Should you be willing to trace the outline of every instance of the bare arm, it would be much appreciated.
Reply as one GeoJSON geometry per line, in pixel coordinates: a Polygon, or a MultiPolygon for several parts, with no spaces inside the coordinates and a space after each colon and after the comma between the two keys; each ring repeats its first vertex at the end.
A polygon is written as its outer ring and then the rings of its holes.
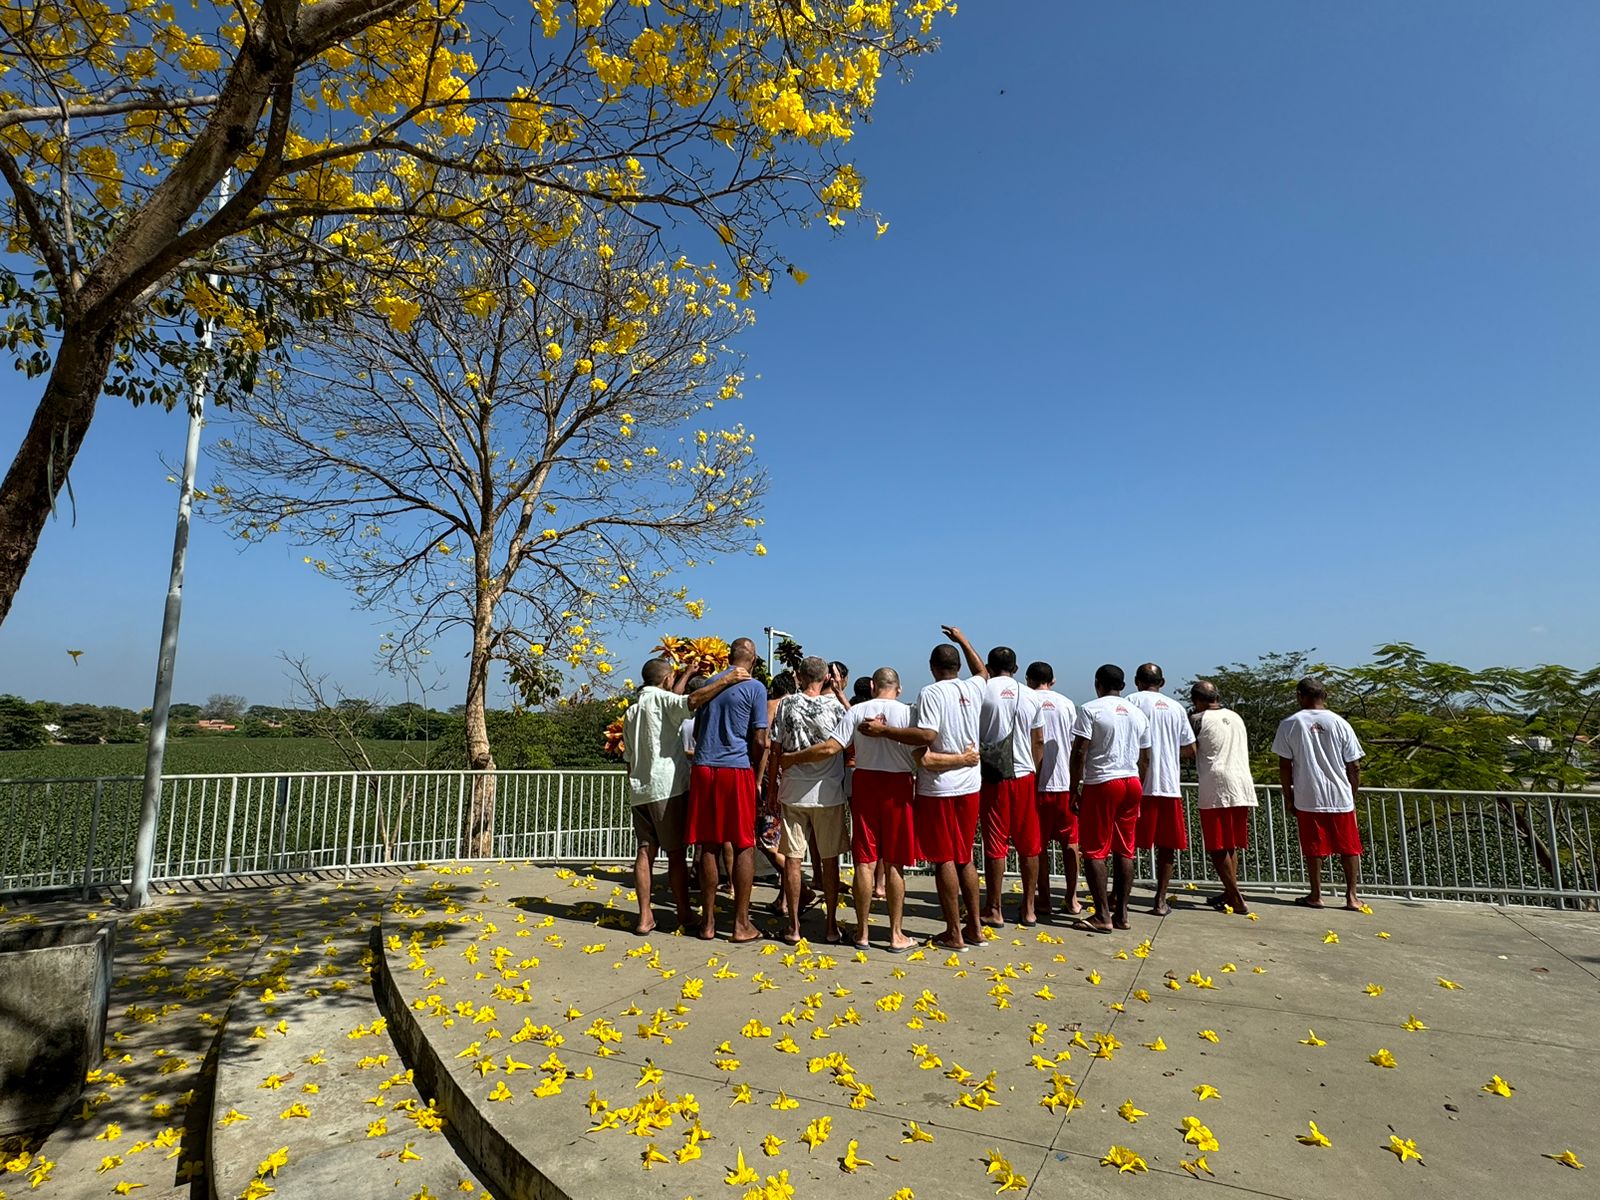
{"type": "Polygon", "coordinates": [[[760,727],[753,730],[748,740],[748,754],[751,764],[759,763],[767,753],[770,743],[768,728],[760,727]]]}
{"type": "Polygon", "coordinates": [[[1292,759],[1279,756],[1279,778],[1285,804],[1292,807],[1293,801],[1293,788],[1292,759]]]}
{"type": "Polygon", "coordinates": [[[1146,747],[1140,749],[1138,760],[1138,769],[1140,780],[1148,779],[1151,756],[1150,748],[1146,747]]]}
{"type": "Polygon", "coordinates": [[[691,666],[682,666],[675,673],[669,690],[675,694],[684,695],[688,680],[691,676],[691,666]]]}
{"type": "Polygon", "coordinates": [[[781,753],[781,766],[785,768],[808,763],[821,762],[842,752],[845,747],[831,736],[804,749],[781,753]]]}
{"type": "Polygon", "coordinates": [[[1031,733],[1031,750],[1035,773],[1041,768],[1046,749],[1043,729],[1033,729],[1031,733]]]}
{"type": "Polygon", "coordinates": [[[1193,759],[1196,755],[1196,747],[1197,743],[1192,742],[1188,744],[1180,747],[1179,753],[1180,759],[1193,759]]]}
{"type": "Polygon", "coordinates": [[[714,697],[727,688],[751,678],[747,669],[735,666],[689,695],[687,701],[691,712],[696,711],[714,697]]]}
{"type": "Polygon", "coordinates": [[[958,627],[946,625],[941,626],[942,632],[962,650],[972,677],[988,679],[989,673],[984,662],[978,655],[970,641],[958,627]]]}
{"type": "Polygon", "coordinates": [[[980,760],[976,744],[970,742],[962,753],[942,753],[928,749],[921,751],[917,754],[918,763],[922,768],[931,772],[938,772],[978,765],[980,760]]]}
{"type": "Polygon", "coordinates": [[[913,726],[905,728],[888,727],[881,716],[861,723],[857,730],[866,736],[883,738],[915,748],[930,747],[937,737],[937,730],[913,726]]]}
{"type": "Polygon", "coordinates": [[[1072,808],[1075,813],[1080,807],[1086,753],[1089,743],[1088,739],[1081,736],[1074,738],[1069,760],[1069,774],[1072,799],[1072,808]]]}
{"type": "Polygon", "coordinates": [[[1361,785],[1361,760],[1358,759],[1345,764],[1346,775],[1352,791],[1352,799],[1358,799],[1361,785]]]}

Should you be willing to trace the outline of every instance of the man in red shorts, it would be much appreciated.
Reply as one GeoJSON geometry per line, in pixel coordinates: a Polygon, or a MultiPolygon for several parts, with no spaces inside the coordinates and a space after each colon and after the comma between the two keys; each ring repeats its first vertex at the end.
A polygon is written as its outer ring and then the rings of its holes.
{"type": "Polygon", "coordinates": [[[1070,768],[1072,739],[1071,730],[1077,716],[1077,706],[1068,698],[1052,690],[1055,679],[1052,666],[1039,660],[1027,667],[1026,680],[1040,709],[1042,754],[1036,777],[1041,846],[1035,911],[1039,918],[1048,918],[1051,912],[1048,859],[1044,852],[1052,840],[1061,848],[1064,879],[1064,913],[1075,917],[1083,912],[1077,898],[1079,867],[1078,817],[1072,810],[1070,768]]]}
{"type": "Polygon", "coordinates": [[[1080,844],[1085,863],[1085,873],[1095,908],[1092,918],[1071,922],[1074,928],[1103,933],[1129,928],[1127,902],[1132,883],[1134,846],[1141,794],[1140,776],[1149,764],[1150,726],[1140,709],[1122,697],[1126,677],[1120,667],[1106,663],[1095,674],[1096,699],[1083,705],[1074,724],[1071,769],[1073,808],[1080,818],[1080,844]],[[1114,889],[1108,896],[1107,857],[1114,857],[1114,889]]]}
{"type": "Polygon", "coordinates": [[[1248,914],[1248,907],[1238,887],[1238,852],[1247,846],[1251,816],[1258,804],[1249,756],[1248,732],[1242,718],[1223,707],[1216,684],[1200,679],[1191,687],[1192,722],[1196,737],[1195,753],[1198,781],[1198,806],[1204,845],[1223,888],[1221,894],[1207,901],[1217,911],[1227,908],[1238,914],[1248,914]]]}
{"type": "Polygon", "coordinates": [[[1364,753],[1349,722],[1326,708],[1326,689],[1317,677],[1308,676],[1298,681],[1297,698],[1301,710],[1280,722],[1272,748],[1279,757],[1280,779],[1285,801],[1296,813],[1301,847],[1307,863],[1310,888],[1309,895],[1295,898],[1296,905],[1322,908],[1322,860],[1335,854],[1341,859],[1346,883],[1345,910],[1362,911],[1357,894],[1362,843],[1354,809],[1360,785],[1360,760],[1364,753]]]}
{"type": "Polygon", "coordinates": [[[1156,848],[1156,889],[1151,910],[1156,916],[1169,913],[1168,892],[1177,851],[1186,850],[1189,843],[1180,778],[1180,759],[1193,756],[1195,735],[1182,705],[1161,693],[1165,678],[1158,664],[1144,663],[1135,671],[1136,692],[1127,699],[1139,708],[1151,725],[1150,760],[1141,780],[1142,792],[1135,847],[1140,850],[1156,848]]]}
{"type": "MultiPolygon", "coordinates": [[[[960,679],[961,654],[954,645],[940,644],[930,654],[929,666],[934,682],[920,691],[912,728],[893,730],[879,718],[862,722],[858,731],[869,737],[884,737],[922,750],[912,811],[918,857],[932,864],[945,930],[933,943],[943,949],[960,950],[981,942],[977,874],[972,862],[979,808],[980,777],[977,752],[978,722],[988,675],[981,662],[972,663],[974,675],[960,679]]],[[[966,641],[958,628],[942,625],[943,634],[958,644],[966,641]]]]}
{"type": "Polygon", "coordinates": [[[910,951],[917,943],[903,934],[904,869],[917,860],[912,817],[916,761],[912,747],[887,737],[861,734],[862,723],[880,718],[886,729],[908,730],[912,725],[912,709],[898,699],[902,688],[897,671],[883,666],[871,675],[871,697],[857,702],[842,716],[832,736],[804,750],[783,754],[783,769],[833,756],[853,746],[855,757],[851,803],[851,839],[854,868],[853,893],[857,920],[854,942],[857,949],[869,949],[870,913],[877,886],[885,882],[890,932],[889,949],[896,954],[910,951]]]}
{"type": "MultiPolygon", "coordinates": [[[[712,940],[716,937],[715,910],[720,849],[725,842],[734,846],[734,922],[731,941],[742,944],[762,937],[748,917],[754,870],[754,834],[756,823],[756,782],[753,764],[759,762],[768,744],[767,690],[758,680],[747,678],[721,691],[698,711],[695,728],[695,758],[690,778],[688,840],[698,846],[700,890],[703,898],[701,939],[712,940]]],[[[749,672],[757,657],[753,641],[741,637],[730,644],[729,669],[749,672]]]]}

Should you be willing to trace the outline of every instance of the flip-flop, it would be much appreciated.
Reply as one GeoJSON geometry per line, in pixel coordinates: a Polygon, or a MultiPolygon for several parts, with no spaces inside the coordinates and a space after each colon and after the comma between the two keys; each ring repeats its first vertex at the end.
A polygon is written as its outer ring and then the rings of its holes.
{"type": "Polygon", "coordinates": [[[1327,906],[1319,902],[1313,903],[1308,896],[1298,896],[1293,899],[1293,904],[1300,907],[1314,909],[1322,909],[1327,906]]]}
{"type": "Polygon", "coordinates": [[[1099,927],[1082,918],[1077,918],[1067,923],[1069,928],[1077,931],[1110,935],[1114,929],[1099,927]]]}
{"type": "Polygon", "coordinates": [[[825,937],[819,940],[820,944],[832,946],[840,946],[845,944],[846,940],[842,932],[836,933],[834,937],[830,938],[825,937]]]}
{"type": "Polygon", "coordinates": [[[1039,923],[1037,919],[1033,920],[1027,920],[1019,919],[1018,923],[1020,928],[1033,928],[1039,923]]]}
{"type": "Polygon", "coordinates": [[[866,952],[871,950],[872,946],[870,942],[854,942],[853,945],[856,950],[862,952],[866,952]]]}
{"type": "Polygon", "coordinates": [[[907,954],[919,948],[920,944],[915,942],[901,947],[896,947],[891,944],[884,946],[884,949],[893,954],[900,955],[907,954]]]}

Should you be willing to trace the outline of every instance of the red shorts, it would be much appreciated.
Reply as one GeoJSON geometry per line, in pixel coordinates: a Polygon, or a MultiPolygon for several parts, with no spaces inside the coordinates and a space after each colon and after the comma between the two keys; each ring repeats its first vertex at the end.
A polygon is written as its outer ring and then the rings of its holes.
{"type": "Polygon", "coordinates": [[[727,841],[740,850],[753,847],[756,822],[756,783],[754,771],[748,767],[718,767],[694,765],[690,779],[687,841],[702,846],[718,846],[727,841]]]}
{"type": "Polygon", "coordinates": [[[1071,809],[1071,792],[1042,792],[1037,795],[1042,840],[1058,841],[1070,846],[1077,845],[1079,836],[1079,817],[1071,809]]]}
{"type": "Polygon", "coordinates": [[[1142,792],[1140,781],[1137,777],[1127,777],[1093,785],[1084,785],[1080,808],[1080,847],[1084,858],[1102,860],[1113,854],[1118,857],[1131,858],[1135,851],[1135,838],[1142,792]]]}
{"type": "Polygon", "coordinates": [[[1310,812],[1296,809],[1301,849],[1307,858],[1320,858],[1335,855],[1343,856],[1347,855],[1358,856],[1363,852],[1363,845],[1354,811],[1338,812],[1310,812]]]}
{"type": "Polygon", "coordinates": [[[880,861],[903,868],[909,866],[917,860],[912,811],[914,775],[904,772],[885,772],[857,768],[853,774],[852,813],[852,853],[856,863],[874,863],[880,861]]]}
{"type": "Polygon", "coordinates": [[[1203,842],[1206,852],[1212,853],[1242,849],[1248,845],[1251,807],[1224,807],[1220,808],[1200,808],[1199,813],[1203,842]]]}
{"type": "Polygon", "coordinates": [[[980,804],[983,833],[984,854],[987,859],[1004,859],[1013,845],[1019,857],[1036,857],[1041,851],[1041,828],[1035,792],[1036,776],[1031,773],[1023,777],[984,782],[980,795],[980,804]]]}
{"type": "Polygon", "coordinates": [[[930,863],[952,862],[959,866],[971,863],[979,809],[979,793],[953,797],[934,797],[917,795],[913,802],[913,821],[918,859],[930,863]]]}
{"type": "Polygon", "coordinates": [[[1188,850],[1189,842],[1182,798],[1142,795],[1136,833],[1136,847],[1142,850],[1154,847],[1173,850],[1188,850]]]}

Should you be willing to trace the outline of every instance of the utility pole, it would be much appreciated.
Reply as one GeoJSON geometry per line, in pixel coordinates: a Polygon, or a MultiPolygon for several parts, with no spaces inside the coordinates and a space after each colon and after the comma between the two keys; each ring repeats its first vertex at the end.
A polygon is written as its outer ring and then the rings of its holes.
{"type": "MultiPolygon", "coordinates": [[[[208,370],[197,377],[189,400],[187,434],[168,591],[165,604],[152,708],[139,823],[135,842],[132,878],[125,906],[133,910],[148,904],[161,794],[162,776],[182,604],[182,599],[193,496],[209,376],[208,370]]],[[[205,321],[199,342],[208,353],[213,345],[213,321],[205,321]]],[[[225,173],[219,186],[218,207],[226,204],[231,186],[231,171],[225,173]]],[[[220,277],[214,274],[207,277],[212,289],[220,289],[220,277]]]]}
{"type": "Polygon", "coordinates": [[[777,674],[774,665],[774,648],[776,637],[790,638],[794,636],[786,631],[777,629],[771,626],[763,628],[767,636],[768,648],[766,663],[769,676],[777,674]]]}

